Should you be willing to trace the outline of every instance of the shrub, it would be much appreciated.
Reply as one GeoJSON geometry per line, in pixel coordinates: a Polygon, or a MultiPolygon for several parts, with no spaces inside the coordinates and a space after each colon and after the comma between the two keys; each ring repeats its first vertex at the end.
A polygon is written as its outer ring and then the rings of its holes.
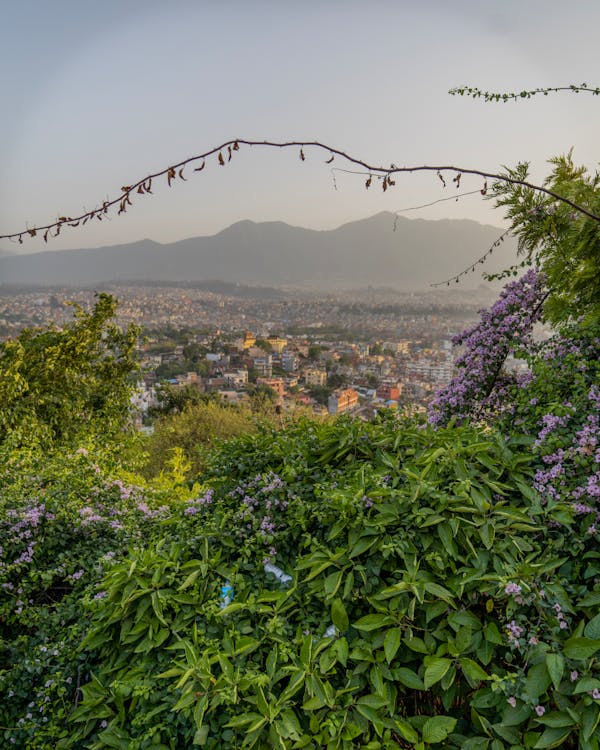
{"type": "Polygon", "coordinates": [[[438,431],[385,418],[370,425],[346,420],[331,425],[299,424],[277,435],[268,431],[236,440],[213,458],[211,486],[161,523],[161,542],[133,553],[109,570],[102,584],[107,596],[90,604],[91,624],[82,655],[96,654],[97,665],[70,720],[78,729],[58,747],[178,748],[195,744],[207,747],[365,748],[442,746],[448,748],[597,747],[600,679],[594,655],[600,647],[598,556],[592,538],[575,551],[570,541],[573,518],[568,506],[543,505],[531,485],[530,441],[505,439],[500,433],[464,427],[438,431]]]}

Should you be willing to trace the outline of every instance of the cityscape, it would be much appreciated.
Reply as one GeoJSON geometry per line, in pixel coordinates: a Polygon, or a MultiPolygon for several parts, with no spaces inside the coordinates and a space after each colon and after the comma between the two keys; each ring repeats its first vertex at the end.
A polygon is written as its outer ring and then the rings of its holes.
{"type": "MultiPolygon", "coordinates": [[[[474,321],[478,310],[494,296],[491,289],[483,285],[474,290],[450,289],[405,293],[387,289],[368,288],[345,292],[317,293],[288,289],[256,288],[216,282],[192,285],[170,285],[114,284],[105,289],[119,299],[118,323],[136,323],[141,329],[138,354],[140,368],[133,401],[136,424],[146,425],[149,410],[156,406],[159,387],[190,388],[213,394],[226,403],[244,404],[255,387],[265,389],[279,410],[287,413],[301,407],[317,414],[349,413],[368,420],[381,408],[421,411],[435,392],[453,377],[452,336],[474,321]]],[[[0,334],[4,340],[26,327],[63,325],[73,318],[73,304],[89,309],[95,293],[88,289],[54,288],[11,289],[4,286],[0,292],[0,334]]]]}

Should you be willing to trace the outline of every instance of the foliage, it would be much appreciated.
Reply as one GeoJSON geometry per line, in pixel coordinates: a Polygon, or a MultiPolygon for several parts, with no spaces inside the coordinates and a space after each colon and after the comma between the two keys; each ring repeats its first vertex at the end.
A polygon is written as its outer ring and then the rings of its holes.
{"type": "Polygon", "coordinates": [[[203,393],[197,388],[191,385],[179,386],[173,386],[165,383],[157,385],[156,392],[157,405],[149,409],[149,416],[153,417],[166,416],[171,414],[182,413],[188,405],[192,405],[213,402],[218,402],[220,399],[219,394],[214,392],[207,393],[203,393]]]}
{"type": "Polygon", "coordinates": [[[69,734],[67,718],[79,699],[80,684],[88,679],[94,654],[78,652],[78,648],[90,618],[84,603],[97,601],[104,595],[98,584],[102,574],[132,546],[149,542],[156,519],[166,513],[165,498],[189,497],[188,491],[176,494],[152,491],[127,481],[112,452],[106,452],[98,445],[54,454],[10,451],[0,446],[0,693],[5,698],[0,704],[0,734],[2,747],[49,749],[69,734]]]}
{"type": "Polygon", "coordinates": [[[597,747],[600,680],[594,655],[600,647],[598,627],[598,555],[589,535],[573,550],[574,519],[567,507],[544,505],[530,486],[530,456],[527,444],[466,427],[434,430],[384,417],[371,425],[344,419],[331,424],[300,423],[283,432],[265,431],[239,438],[214,454],[203,490],[157,523],[152,542],[111,566],[100,585],[107,596],[88,602],[90,624],[81,657],[96,660],[60,748],[177,748],[196,744],[207,747],[352,748],[414,747],[418,748],[597,747]]]}
{"type": "Polygon", "coordinates": [[[462,421],[470,417],[480,417],[505,407],[506,387],[515,382],[516,377],[502,372],[508,354],[519,355],[530,345],[532,328],[541,316],[543,303],[547,295],[544,276],[531,269],[518,280],[506,285],[499,298],[489,310],[481,311],[479,323],[453,337],[453,344],[465,346],[462,352],[455,360],[457,373],[448,385],[441,389],[430,404],[428,417],[431,425],[447,424],[451,420],[462,421]]]}
{"type": "Polygon", "coordinates": [[[579,85],[573,84],[568,86],[560,87],[551,87],[539,88],[517,92],[492,92],[484,91],[476,87],[466,85],[450,89],[448,93],[452,95],[469,96],[476,99],[481,98],[487,102],[504,102],[528,99],[540,94],[544,96],[554,93],[565,91],[573,93],[589,93],[596,96],[600,95],[600,87],[590,87],[585,82],[579,85]]]}
{"type": "MultiPolygon", "coordinates": [[[[550,293],[545,306],[545,317],[556,324],[584,316],[590,320],[597,320],[600,316],[600,223],[574,210],[568,205],[520,184],[497,183],[493,186],[492,195],[496,200],[496,205],[504,209],[506,217],[511,223],[511,232],[517,237],[519,250],[527,264],[536,264],[544,274],[550,293]]],[[[575,166],[570,154],[550,159],[553,171],[544,184],[550,190],[585,207],[594,214],[600,208],[600,173],[589,174],[586,168],[575,166]]],[[[527,180],[528,163],[522,163],[506,171],[507,176],[518,181],[527,180]]]]}
{"type": "Polygon", "coordinates": [[[122,430],[128,419],[131,388],[129,378],[136,366],[134,351],[138,330],[134,325],[123,331],[112,320],[115,314],[116,300],[105,293],[98,295],[94,308],[89,313],[74,305],[74,322],[61,329],[27,329],[16,338],[0,344],[0,442],[9,440],[13,446],[40,443],[47,449],[51,444],[74,443],[88,432],[102,433],[105,438],[122,430]]]}
{"type": "Polygon", "coordinates": [[[231,406],[211,400],[200,399],[185,402],[180,413],[171,413],[159,419],[155,424],[153,433],[144,447],[149,456],[143,473],[148,476],[155,476],[165,469],[175,448],[181,448],[189,465],[189,469],[195,477],[203,471],[206,464],[206,449],[218,441],[256,430],[256,421],[250,409],[239,406],[231,406]]]}

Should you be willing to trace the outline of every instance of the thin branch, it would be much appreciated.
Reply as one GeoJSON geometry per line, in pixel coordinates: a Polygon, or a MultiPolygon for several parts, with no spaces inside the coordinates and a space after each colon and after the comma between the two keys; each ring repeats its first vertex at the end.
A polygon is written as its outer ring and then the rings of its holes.
{"type": "Polygon", "coordinates": [[[431,287],[437,287],[445,285],[448,286],[452,282],[458,283],[461,277],[466,276],[469,272],[474,272],[477,265],[485,262],[488,257],[492,254],[494,249],[502,243],[506,237],[510,235],[511,231],[509,228],[499,236],[485,253],[477,260],[462,271],[455,275],[443,281],[430,284],[431,287]]]}
{"type": "Polygon", "coordinates": [[[202,161],[201,165],[193,170],[202,172],[209,157],[217,155],[218,164],[224,166],[232,159],[233,153],[238,151],[241,145],[284,149],[291,148],[300,148],[300,158],[304,161],[304,148],[315,148],[326,152],[329,156],[324,163],[329,164],[337,157],[351,164],[361,167],[370,174],[382,179],[382,187],[384,191],[390,186],[395,184],[390,176],[404,173],[427,172],[435,172],[443,183],[446,184],[442,174],[449,171],[455,174],[454,181],[464,174],[476,175],[485,179],[486,183],[480,192],[485,195],[487,191],[487,179],[522,186],[546,195],[569,206],[574,210],[600,223],[600,217],[583,207],[547,188],[510,176],[487,171],[450,165],[420,165],[399,167],[393,164],[388,167],[381,165],[374,165],[334,147],[315,141],[261,141],[242,139],[231,139],[201,154],[189,157],[177,163],[150,174],[130,185],[122,187],[118,197],[103,202],[101,206],[73,217],[69,216],[60,216],[57,220],[45,225],[37,226],[16,232],[0,235],[0,239],[10,239],[22,243],[24,237],[34,237],[41,232],[45,241],[60,234],[61,229],[66,226],[77,227],[92,219],[102,220],[113,207],[119,206],[118,214],[126,212],[128,206],[133,205],[131,199],[134,194],[151,194],[153,180],[166,176],[169,187],[175,179],[187,180],[183,173],[187,166],[202,161]]]}
{"type": "Polygon", "coordinates": [[[506,102],[511,100],[516,101],[523,99],[528,99],[539,94],[546,96],[550,93],[553,93],[566,91],[574,93],[586,92],[595,95],[600,95],[600,87],[590,87],[585,83],[582,84],[557,87],[538,88],[530,90],[524,90],[520,92],[490,92],[474,87],[467,86],[455,87],[449,90],[449,95],[465,95],[475,98],[483,98],[485,102],[506,102]]]}

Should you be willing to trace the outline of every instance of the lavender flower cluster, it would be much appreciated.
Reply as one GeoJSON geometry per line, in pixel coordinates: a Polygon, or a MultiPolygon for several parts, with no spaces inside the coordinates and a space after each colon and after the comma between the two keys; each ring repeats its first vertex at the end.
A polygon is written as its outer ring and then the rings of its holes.
{"type": "MultiPolygon", "coordinates": [[[[447,386],[439,391],[429,407],[428,422],[436,427],[446,425],[452,418],[461,422],[494,406],[499,406],[499,399],[494,400],[494,388],[501,375],[502,367],[509,353],[526,347],[530,342],[530,337],[533,325],[541,319],[542,303],[545,295],[544,276],[535,269],[531,269],[518,280],[507,284],[502,291],[500,297],[489,310],[482,310],[479,322],[453,338],[453,345],[465,347],[455,361],[457,373],[447,386]]],[[[502,385],[506,387],[514,381],[510,379],[502,385]]]]}

